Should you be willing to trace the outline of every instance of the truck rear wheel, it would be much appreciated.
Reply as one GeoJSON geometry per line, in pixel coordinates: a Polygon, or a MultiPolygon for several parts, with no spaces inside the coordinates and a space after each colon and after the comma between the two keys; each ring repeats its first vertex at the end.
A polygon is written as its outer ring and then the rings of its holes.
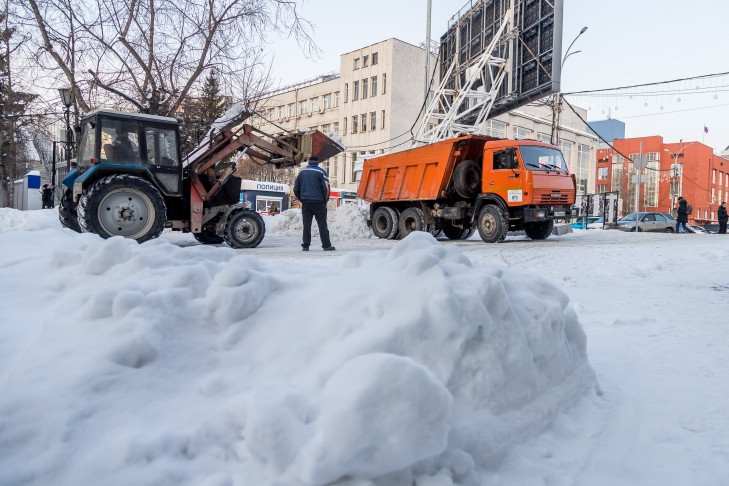
{"type": "Polygon", "coordinates": [[[425,228],[423,212],[420,208],[414,207],[410,207],[403,211],[400,216],[399,227],[400,237],[404,238],[411,233],[415,231],[425,231],[425,228]]]}
{"type": "Polygon", "coordinates": [[[380,206],[374,212],[372,218],[372,226],[373,232],[378,238],[387,239],[393,239],[397,236],[399,229],[399,217],[397,212],[392,208],[385,206],[380,206]]]}
{"type": "Polygon", "coordinates": [[[508,225],[505,217],[500,209],[496,205],[488,204],[482,208],[478,216],[477,227],[480,237],[484,242],[491,243],[501,242],[505,239],[508,229],[508,225]]]}
{"type": "Polygon", "coordinates": [[[225,225],[224,236],[226,243],[233,248],[254,248],[258,246],[264,238],[265,232],[265,224],[261,216],[255,211],[248,209],[241,209],[232,213],[228,218],[225,225]]]}
{"type": "Polygon", "coordinates": [[[72,202],[72,191],[69,189],[64,192],[60,200],[59,207],[59,220],[62,226],[79,233],[82,231],[78,221],[76,210],[72,202]]]}
{"type": "Polygon", "coordinates": [[[472,160],[464,160],[454,168],[452,177],[456,193],[461,197],[467,199],[471,199],[480,193],[481,189],[481,171],[478,163],[472,160]]]}
{"type": "Polygon", "coordinates": [[[548,221],[528,223],[524,224],[524,229],[526,236],[533,240],[539,240],[548,238],[552,232],[554,225],[553,219],[548,221]]]}
{"type": "Polygon", "coordinates": [[[149,182],[139,177],[126,174],[117,174],[100,179],[85,190],[79,201],[77,209],[78,221],[83,232],[95,233],[103,238],[109,238],[113,236],[121,236],[135,240],[140,243],[158,237],[163,231],[166,219],[166,205],[159,191],[149,182]]]}

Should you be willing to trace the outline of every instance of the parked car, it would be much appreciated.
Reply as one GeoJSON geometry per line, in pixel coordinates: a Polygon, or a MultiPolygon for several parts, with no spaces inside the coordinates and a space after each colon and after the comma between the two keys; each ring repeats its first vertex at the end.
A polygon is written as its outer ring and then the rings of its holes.
{"type": "Polygon", "coordinates": [[[575,229],[596,228],[601,228],[604,222],[604,217],[589,216],[585,218],[581,218],[576,221],[570,226],[575,229]]]}
{"type": "Polygon", "coordinates": [[[669,214],[654,212],[640,212],[638,213],[631,213],[619,219],[617,222],[618,229],[632,232],[636,231],[636,221],[638,221],[638,231],[643,232],[660,232],[673,233],[675,230],[675,219],[669,214]]]}

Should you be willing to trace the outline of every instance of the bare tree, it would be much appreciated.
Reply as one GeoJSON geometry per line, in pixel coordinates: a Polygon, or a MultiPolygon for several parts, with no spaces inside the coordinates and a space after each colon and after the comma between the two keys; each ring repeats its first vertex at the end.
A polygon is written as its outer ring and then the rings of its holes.
{"type": "Polygon", "coordinates": [[[85,112],[100,105],[134,108],[147,114],[173,115],[206,71],[214,69],[236,88],[236,97],[245,101],[255,100],[269,87],[268,69],[262,57],[263,47],[271,35],[294,36],[308,57],[318,55],[318,50],[311,37],[311,24],[299,15],[296,1],[272,0],[128,0],[124,1],[92,0],[13,0],[18,8],[19,22],[32,32],[36,47],[35,55],[41,68],[52,71],[73,88],[79,109],[85,112]]]}

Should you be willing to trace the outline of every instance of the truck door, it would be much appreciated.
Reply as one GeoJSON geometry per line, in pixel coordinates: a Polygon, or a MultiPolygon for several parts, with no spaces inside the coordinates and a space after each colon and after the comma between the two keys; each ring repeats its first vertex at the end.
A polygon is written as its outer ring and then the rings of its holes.
{"type": "Polygon", "coordinates": [[[484,182],[483,180],[484,192],[496,193],[503,198],[508,204],[513,203],[519,204],[523,202],[522,179],[523,177],[522,170],[519,165],[516,149],[512,147],[488,151],[484,155],[484,182]]]}

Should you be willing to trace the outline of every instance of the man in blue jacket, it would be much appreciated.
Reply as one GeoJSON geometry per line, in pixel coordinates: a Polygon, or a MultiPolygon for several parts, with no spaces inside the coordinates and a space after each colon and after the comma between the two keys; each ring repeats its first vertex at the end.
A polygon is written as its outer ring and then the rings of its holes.
{"type": "Polygon", "coordinates": [[[325,170],[318,166],[319,162],[318,158],[311,156],[308,161],[308,166],[301,170],[294,183],[294,194],[302,204],[303,236],[302,251],[309,251],[311,240],[311,233],[312,219],[316,218],[322,245],[324,251],[332,251],[336,248],[331,245],[327,223],[327,204],[330,190],[328,176],[325,170]]]}

